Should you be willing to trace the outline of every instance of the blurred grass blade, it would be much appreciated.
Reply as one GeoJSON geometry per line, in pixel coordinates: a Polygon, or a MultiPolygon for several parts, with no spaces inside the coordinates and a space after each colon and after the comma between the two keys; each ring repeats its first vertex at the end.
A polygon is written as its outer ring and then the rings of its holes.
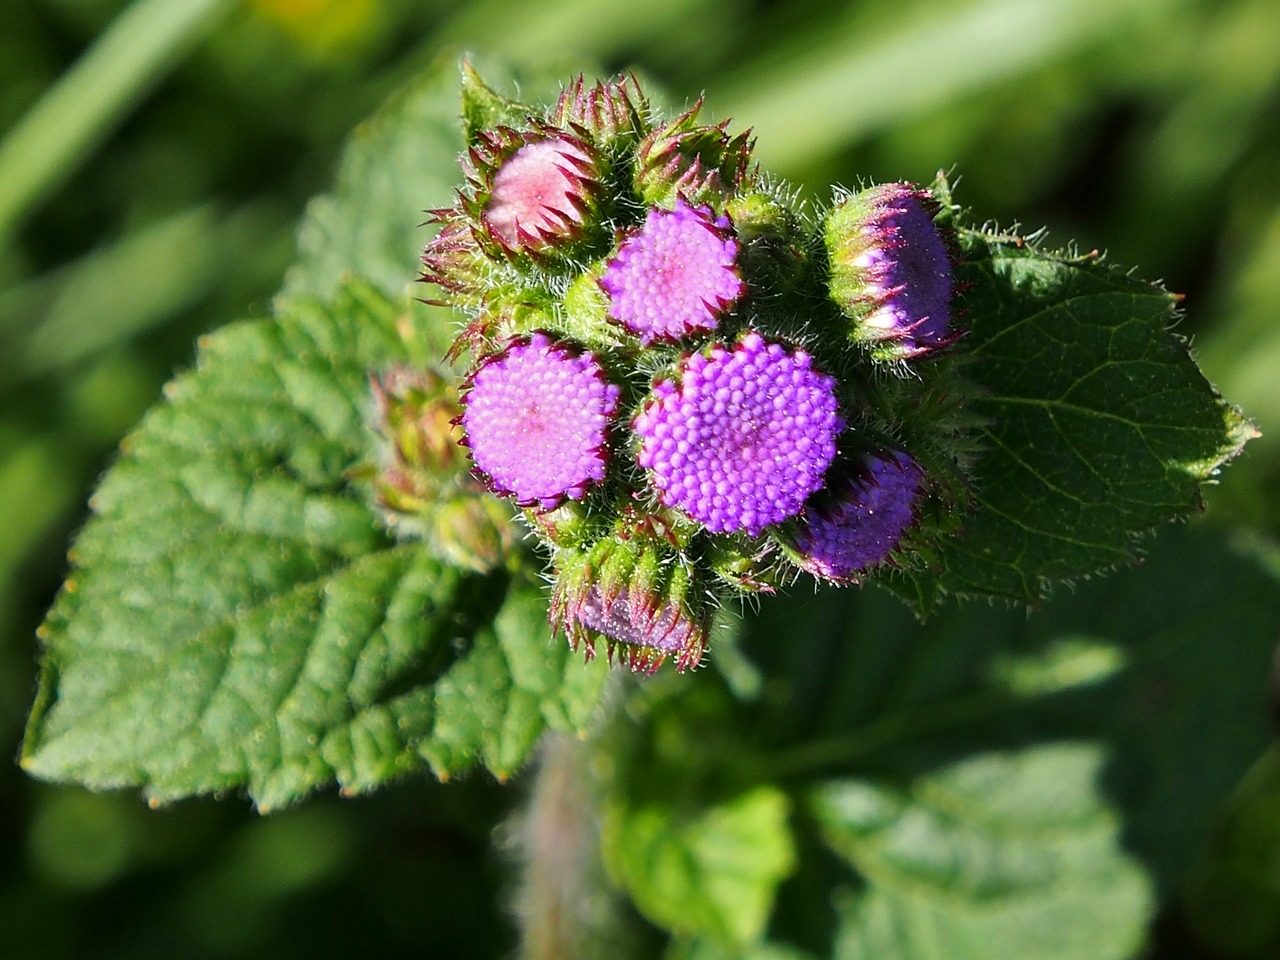
{"type": "Polygon", "coordinates": [[[182,211],[0,295],[0,336],[9,335],[11,345],[0,358],[0,390],[74,363],[165,322],[211,293],[220,284],[226,284],[244,249],[271,249],[266,239],[284,233],[283,214],[261,202],[224,215],[214,204],[203,204],[182,211]]]}
{"type": "Polygon", "coordinates": [[[1119,21],[1156,7],[1169,6],[1168,0],[1120,0],[1102,5],[1094,0],[993,0],[944,16],[936,16],[919,26],[859,47],[844,30],[828,30],[806,48],[806,67],[783,76],[773,72],[742,73],[731,79],[716,97],[716,104],[738,117],[749,118],[758,137],[759,160],[785,174],[883,125],[957,99],[963,94],[1058,59],[1103,36],[1120,32],[1119,21]]]}
{"type": "Polygon", "coordinates": [[[23,558],[78,493],[78,486],[67,474],[64,460],[53,441],[45,438],[14,434],[0,424],[0,528],[6,533],[0,540],[0,593],[8,593],[10,576],[16,571],[23,558]]]}
{"type": "Polygon", "coordinates": [[[69,174],[162,74],[187,52],[214,16],[232,5],[233,0],[136,0],[42,98],[0,143],[0,247],[5,244],[22,219],[69,174]]]}
{"type": "Polygon", "coordinates": [[[717,5],[717,0],[657,0],[643,4],[622,0],[562,0],[556,4],[531,5],[528,16],[514,16],[510,0],[484,0],[457,6],[457,12],[429,39],[434,50],[442,44],[456,43],[473,45],[489,53],[529,56],[535,52],[542,51],[541,60],[546,61],[548,52],[554,51],[552,58],[575,54],[597,57],[622,51],[652,38],[656,32],[678,29],[677,25],[717,5]]]}

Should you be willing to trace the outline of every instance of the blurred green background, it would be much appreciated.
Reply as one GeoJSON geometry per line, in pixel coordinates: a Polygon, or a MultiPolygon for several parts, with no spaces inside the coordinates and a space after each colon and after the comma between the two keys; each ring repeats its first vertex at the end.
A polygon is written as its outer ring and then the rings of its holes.
{"type": "MultiPolygon", "coordinates": [[[[1186,295],[1183,326],[1210,378],[1265,431],[1208,497],[1207,521],[1272,539],[1280,533],[1280,4],[1272,0],[683,0],[474,0],[4,0],[0,45],[0,738],[14,755],[34,687],[37,625],[65,573],[65,550],[115,446],[175,371],[190,363],[199,333],[264,309],[293,253],[293,228],[308,197],[325,189],[346,132],[414,71],[463,49],[598,64],[605,73],[636,66],[680,103],[707,91],[709,112],[755,126],[760,161],[820,199],[828,183],[897,179],[929,181],[940,167],[959,172],[958,199],[987,219],[1050,228],[1052,238],[1095,248],[1186,295]]],[[[515,932],[504,916],[512,894],[490,832],[521,796],[522,785],[408,783],[369,800],[325,798],[262,820],[240,798],[201,799],[153,813],[134,795],[98,795],[33,783],[12,764],[0,768],[0,956],[13,958],[309,956],[498,956],[510,953],[515,932]]],[[[1159,922],[1152,955],[1161,959],[1280,956],[1280,763],[1264,756],[1223,815],[1216,852],[1159,922]]]]}

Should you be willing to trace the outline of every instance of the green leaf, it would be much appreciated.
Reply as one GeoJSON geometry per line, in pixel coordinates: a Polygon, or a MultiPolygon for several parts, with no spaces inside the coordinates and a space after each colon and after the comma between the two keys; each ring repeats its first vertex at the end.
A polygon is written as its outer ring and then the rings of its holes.
{"type": "Polygon", "coordinates": [[[866,878],[869,889],[847,909],[833,955],[840,960],[883,958],[934,960],[1003,956],[1058,960],[1119,960],[1133,955],[1142,942],[1153,895],[1141,867],[1120,848],[1120,823],[1105,797],[1100,778],[1106,755],[1096,744],[1060,742],[1014,752],[979,754],[898,784],[853,778],[826,784],[813,793],[813,810],[830,845],[866,878]]]}
{"type": "Polygon", "coordinates": [[[1274,610],[1280,609],[1280,563],[1253,544],[1232,541],[1212,527],[1170,527],[1148,543],[1143,565],[1079,586],[1035,617],[999,606],[952,607],[922,626],[885,595],[844,593],[767,604],[744,638],[743,649],[772,680],[768,701],[746,704],[734,723],[757,731],[760,777],[807,785],[814,777],[838,778],[827,800],[847,823],[827,838],[858,873],[838,956],[1128,956],[1153,911],[1147,888],[1163,899],[1180,885],[1207,848],[1216,813],[1268,742],[1267,685],[1276,643],[1274,610]],[[1062,934],[1060,954],[1040,945],[1036,929],[1058,916],[1097,918],[1097,942],[1085,942],[1086,929],[1062,934]]]}
{"type": "Polygon", "coordinates": [[[1042,252],[1036,242],[957,227],[961,261],[957,276],[972,361],[964,368],[982,391],[969,410],[985,424],[972,492],[975,507],[964,517],[964,532],[941,545],[938,570],[910,577],[899,589],[926,611],[942,591],[1036,603],[1052,584],[1132,562],[1137,535],[1198,505],[1200,487],[1257,432],[1251,423],[1220,397],[1195,366],[1183,341],[1170,331],[1178,298],[1099,263],[1096,256],[1068,258],[1042,252]]]}
{"type": "Polygon", "coordinates": [[[673,942],[664,955],[665,960],[814,960],[810,955],[788,946],[770,943],[755,943],[740,947],[727,947],[714,941],[679,939],[673,942]]]}
{"type": "Polygon", "coordinates": [[[447,567],[418,543],[391,540],[353,479],[373,452],[367,373],[405,360],[418,315],[396,306],[365,285],[342,289],[331,306],[308,300],[281,300],[275,318],[232,325],[202,341],[196,370],[178,377],[133,434],[92,500],[93,515],[71,551],[75,568],[41,632],[45,644],[40,693],[28,727],[22,764],[37,776],[101,787],[140,785],[156,801],[244,786],[263,809],[280,806],[329,781],[359,792],[428,762],[439,776],[454,775],[479,762],[501,777],[517,769],[543,727],[576,728],[586,721],[598,693],[603,669],[585,670],[534,614],[543,602],[539,590],[507,571],[480,575],[447,567]]]}
{"type": "Polygon", "coordinates": [[[461,91],[463,132],[466,145],[471,146],[477,144],[477,133],[492,130],[502,125],[518,124],[532,112],[528,107],[524,107],[498,93],[484,80],[468,60],[462,63],[461,91]]]}
{"type": "Polygon", "coordinates": [[[729,945],[748,944],[762,936],[778,884],[794,867],[794,852],[787,820],[789,804],[784,794],[772,787],[761,787],[695,813],[682,813],[659,801],[632,808],[617,800],[607,808],[602,840],[605,861],[613,879],[629,893],[638,909],[655,923],[675,933],[705,937],[729,945]]]}

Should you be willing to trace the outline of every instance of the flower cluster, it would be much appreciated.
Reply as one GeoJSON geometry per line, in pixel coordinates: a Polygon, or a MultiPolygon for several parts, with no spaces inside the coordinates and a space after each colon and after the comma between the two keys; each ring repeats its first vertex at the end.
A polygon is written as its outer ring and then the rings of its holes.
{"type": "Polygon", "coordinates": [[[780,588],[802,575],[847,584],[910,563],[932,534],[926,507],[964,489],[963,457],[947,453],[961,419],[928,397],[946,396],[953,365],[941,362],[955,341],[951,256],[940,221],[950,212],[927,191],[898,182],[837,194],[827,210],[811,211],[752,164],[750,135],[699,121],[701,102],[669,122],[659,117],[632,77],[593,85],[578,78],[547,111],[533,112],[499,97],[470,74],[464,87],[465,183],[452,207],[434,212],[440,229],[423,254],[423,277],[468,318],[451,354],[469,357],[455,421],[477,479],[518,507],[551,556],[551,623],[590,654],[597,640],[635,669],[653,670],[668,656],[683,670],[701,662],[716,605],[731,596],[780,588]]]}

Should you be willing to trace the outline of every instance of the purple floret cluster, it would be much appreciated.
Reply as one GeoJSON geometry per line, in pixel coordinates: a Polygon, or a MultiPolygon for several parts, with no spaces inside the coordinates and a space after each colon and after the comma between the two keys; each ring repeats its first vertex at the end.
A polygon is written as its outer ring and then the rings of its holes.
{"type": "Polygon", "coordinates": [[[486,360],[472,375],[462,399],[464,408],[461,423],[476,466],[494,492],[512,497],[520,505],[552,509],[564,499],[582,499],[589,486],[603,480],[606,467],[606,439],[618,404],[619,388],[606,380],[603,370],[589,352],[579,353],[539,332],[511,344],[501,353],[486,360]]]}
{"type": "Polygon", "coordinates": [[[471,355],[457,417],[477,475],[493,492],[516,503],[551,556],[553,625],[589,652],[598,638],[635,669],[652,670],[668,656],[682,669],[698,665],[706,647],[713,610],[727,596],[778,589],[803,574],[843,584],[910,558],[903,545],[911,529],[920,541],[921,504],[962,484],[960,469],[942,453],[948,428],[939,417],[934,358],[953,343],[951,260],[930,193],[903,183],[838,194],[829,210],[814,214],[752,165],[750,136],[698,122],[699,106],[663,122],[631,78],[593,85],[578,79],[551,109],[533,117],[493,94],[481,113],[511,120],[470,134],[465,185],[453,207],[435,212],[441,230],[424,252],[424,277],[469,317],[452,353],[471,355]]]}
{"type": "Polygon", "coordinates": [[[662,503],[679,509],[712,532],[744,531],[754,537],[766,527],[797,515],[810,495],[822,486],[824,473],[836,454],[835,438],[841,427],[834,379],[814,369],[809,354],[767,342],[757,333],[749,333],[730,350],[718,344],[707,353],[694,353],[682,364],[678,382],[662,381],[653,388],[651,399],[633,421],[640,442],[638,463],[649,470],[662,503]]]}
{"type": "Polygon", "coordinates": [[[609,297],[609,316],[637,335],[645,346],[657,340],[678,341],[694,332],[715,329],[720,315],[733,306],[744,291],[736,261],[739,248],[726,217],[714,218],[709,208],[694,209],[679,200],[673,210],[651,209],[642,227],[622,242],[616,255],[609,261],[600,285],[609,297]]]}
{"type": "Polygon", "coordinates": [[[836,582],[847,582],[888,559],[914,522],[913,507],[922,479],[921,471],[909,455],[901,452],[883,458],[871,457],[863,468],[851,476],[833,480],[827,491],[810,506],[805,523],[799,530],[794,543],[800,565],[813,575],[836,582]]]}

